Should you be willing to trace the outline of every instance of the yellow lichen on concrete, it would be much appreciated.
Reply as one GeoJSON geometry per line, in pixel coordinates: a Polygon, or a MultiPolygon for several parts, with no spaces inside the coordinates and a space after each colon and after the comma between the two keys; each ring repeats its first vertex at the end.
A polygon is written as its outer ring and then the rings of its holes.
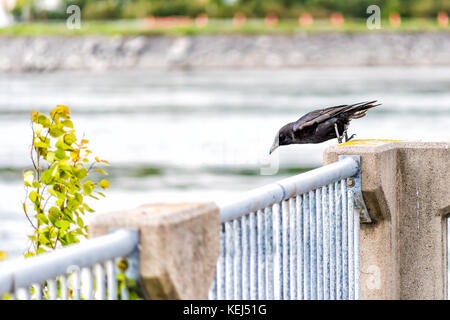
{"type": "Polygon", "coordinates": [[[376,146],[392,142],[400,142],[404,140],[384,139],[356,139],[350,141],[339,144],[337,145],[340,146],[376,146]]]}

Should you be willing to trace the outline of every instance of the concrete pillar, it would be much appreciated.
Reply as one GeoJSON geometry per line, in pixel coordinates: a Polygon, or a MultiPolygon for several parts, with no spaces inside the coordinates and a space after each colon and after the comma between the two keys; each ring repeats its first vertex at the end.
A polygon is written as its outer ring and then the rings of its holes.
{"type": "Polygon", "coordinates": [[[324,165],[337,161],[339,155],[360,155],[361,159],[363,196],[373,221],[371,224],[361,224],[361,299],[447,299],[447,217],[450,213],[450,143],[406,142],[397,142],[386,140],[356,140],[327,148],[324,153],[324,165]]]}
{"type": "Polygon", "coordinates": [[[181,204],[157,204],[147,205],[131,210],[116,212],[95,216],[90,222],[89,236],[94,237],[106,234],[113,229],[122,228],[133,228],[138,229],[140,238],[139,259],[140,276],[147,298],[152,299],[207,299],[209,290],[215,274],[216,265],[220,251],[220,220],[218,208],[212,203],[183,203],[181,204]]]}

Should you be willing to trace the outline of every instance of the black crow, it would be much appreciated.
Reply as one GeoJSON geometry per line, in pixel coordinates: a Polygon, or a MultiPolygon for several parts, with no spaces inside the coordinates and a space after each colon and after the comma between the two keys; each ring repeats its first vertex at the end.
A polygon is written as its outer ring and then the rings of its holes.
{"type": "Polygon", "coordinates": [[[312,111],[303,116],[295,122],[290,123],[284,126],[280,129],[270,150],[269,155],[277,148],[282,145],[320,143],[337,137],[339,143],[342,143],[343,137],[347,141],[351,140],[355,135],[354,134],[350,137],[347,136],[347,129],[349,124],[352,119],[357,119],[365,116],[368,109],[378,106],[375,101],[359,103],[351,105],[343,105],[312,111]]]}

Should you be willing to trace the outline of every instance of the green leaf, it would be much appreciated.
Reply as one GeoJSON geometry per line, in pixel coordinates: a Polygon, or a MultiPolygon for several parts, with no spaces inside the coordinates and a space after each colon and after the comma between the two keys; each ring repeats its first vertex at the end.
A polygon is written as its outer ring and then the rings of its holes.
{"type": "Polygon", "coordinates": [[[77,217],[77,225],[81,228],[83,228],[84,224],[83,219],[81,217],[77,217]]]}
{"type": "Polygon", "coordinates": [[[75,193],[74,195],[77,202],[81,204],[83,201],[83,196],[79,193],[75,193]]]}
{"type": "Polygon", "coordinates": [[[43,114],[39,114],[38,116],[37,123],[42,125],[44,127],[49,128],[51,124],[50,120],[44,115],[43,114]]]}
{"type": "Polygon", "coordinates": [[[53,174],[55,172],[56,166],[55,167],[48,169],[43,172],[41,176],[41,182],[47,185],[51,185],[55,178],[53,174]]]}
{"type": "Polygon", "coordinates": [[[81,180],[85,178],[86,177],[88,173],[87,169],[83,168],[79,169],[78,168],[75,172],[75,176],[79,179],[81,180]]]}
{"type": "Polygon", "coordinates": [[[51,151],[50,150],[47,154],[46,159],[51,165],[54,161],[55,157],[55,152],[51,151]]]}
{"type": "Polygon", "coordinates": [[[69,145],[69,146],[75,142],[76,142],[76,137],[75,135],[71,133],[72,134],[65,134],[63,140],[65,144],[69,145]]]}
{"type": "Polygon", "coordinates": [[[77,210],[80,204],[76,199],[71,199],[67,201],[67,208],[72,211],[73,211],[77,210]]]}
{"type": "Polygon", "coordinates": [[[62,214],[60,210],[56,207],[51,207],[49,210],[49,212],[48,217],[50,221],[53,226],[58,227],[58,225],[60,225],[58,220],[59,218],[62,214]]]}
{"type": "Polygon", "coordinates": [[[59,196],[58,192],[53,189],[54,188],[50,188],[48,189],[47,189],[50,194],[57,198],[59,197],[59,196]]]}
{"type": "Polygon", "coordinates": [[[26,171],[24,174],[24,185],[27,186],[32,186],[34,179],[34,172],[32,171],[26,171]]]}
{"type": "Polygon", "coordinates": [[[36,253],[39,254],[41,254],[47,252],[44,248],[40,247],[38,248],[36,253]]]}
{"type": "Polygon", "coordinates": [[[42,224],[46,224],[46,226],[49,222],[49,221],[45,215],[40,213],[41,214],[37,214],[36,217],[42,224]]]}
{"type": "Polygon", "coordinates": [[[70,228],[70,222],[65,220],[59,220],[58,222],[59,226],[57,227],[61,230],[59,231],[63,233],[70,228]]]}
{"type": "Polygon", "coordinates": [[[62,197],[60,198],[56,201],[56,205],[60,207],[64,204],[65,200],[65,199],[66,198],[62,197]]]}
{"type": "Polygon", "coordinates": [[[98,183],[98,187],[99,186],[104,189],[108,188],[110,185],[108,181],[104,179],[103,179],[98,183]]]}
{"type": "Polygon", "coordinates": [[[59,128],[55,126],[51,126],[49,130],[49,134],[53,137],[57,138],[63,135],[65,132],[64,130],[59,128]]]}
{"type": "Polygon", "coordinates": [[[63,149],[57,149],[56,153],[55,151],[55,156],[57,160],[63,160],[68,159],[68,157],[63,149]]]}
{"type": "Polygon", "coordinates": [[[41,188],[42,187],[40,183],[36,181],[34,182],[33,182],[32,186],[37,189],[41,188]]]}
{"type": "Polygon", "coordinates": [[[36,202],[39,196],[37,192],[36,191],[32,191],[29,195],[29,199],[33,202],[36,202]]]}
{"type": "Polygon", "coordinates": [[[62,123],[65,127],[74,128],[73,124],[71,120],[65,120],[63,121],[62,122],[62,123]]]}
{"type": "Polygon", "coordinates": [[[108,173],[102,169],[101,168],[97,168],[97,171],[105,175],[108,175],[108,173]]]}
{"type": "Polygon", "coordinates": [[[37,139],[36,139],[34,143],[34,146],[37,148],[43,148],[45,149],[49,147],[49,145],[48,144],[37,139]]]}
{"type": "Polygon", "coordinates": [[[92,181],[88,180],[83,184],[83,195],[89,195],[91,194],[93,189],[95,186],[95,185],[92,181]]]}
{"type": "Polygon", "coordinates": [[[82,204],[83,206],[87,211],[93,213],[91,212],[95,212],[96,211],[91,208],[85,203],[82,204]]]}

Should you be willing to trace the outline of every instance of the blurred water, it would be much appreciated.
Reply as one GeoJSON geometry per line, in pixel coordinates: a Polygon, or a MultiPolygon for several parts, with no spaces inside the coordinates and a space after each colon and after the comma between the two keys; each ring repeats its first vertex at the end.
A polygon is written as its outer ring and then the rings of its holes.
{"type": "Polygon", "coordinates": [[[66,104],[72,109],[72,119],[78,132],[85,134],[94,153],[111,162],[111,188],[107,193],[107,199],[91,204],[98,212],[135,207],[143,203],[157,201],[200,200],[217,200],[275,180],[292,172],[321,165],[322,151],[335,140],[318,145],[298,145],[280,148],[281,169],[277,176],[261,176],[258,170],[268,164],[268,152],[276,132],[284,124],[315,108],[378,99],[383,105],[369,112],[367,117],[352,122],[349,133],[357,133],[357,138],[382,138],[443,141],[450,139],[450,67],[403,68],[386,67],[382,68],[324,68],[288,70],[224,70],[190,71],[67,72],[51,73],[0,74],[0,251],[6,251],[11,255],[21,254],[25,248],[28,226],[20,210],[24,194],[21,178],[22,169],[30,166],[29,151],[31,136],[29,114],[31,110],[49,111],[57,104],[66,104]]]}

